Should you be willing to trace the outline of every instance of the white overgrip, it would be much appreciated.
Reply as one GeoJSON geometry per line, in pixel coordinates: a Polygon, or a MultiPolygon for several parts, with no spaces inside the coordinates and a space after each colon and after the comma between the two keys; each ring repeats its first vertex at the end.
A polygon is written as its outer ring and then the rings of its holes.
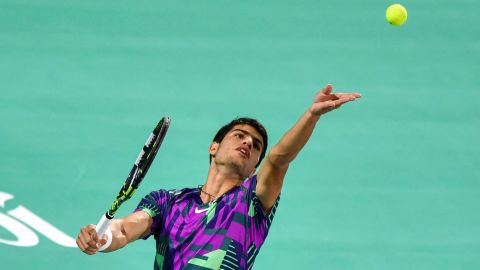
{"type": "Polygon", "coordinates": [[[102,216],[96,227],[96,229],[97,235],[99,239],[102,239],[104,235],[107,235],[107,242],[98,249],[98,251],[102,251],[106,249],[111,245],[112,241],[112,233],[109,227],[113,219],[107,219],[106,214],[102,216]]]}
{"type": "Polygon", "coordinates": [[[96,229],[97,234],[99,238],[103,238],[102,237],[105,233],[109,227],[112,220],[113,219],[108,219],[105,214],[104,214],[100,220],[97,224],[96,229]]]}

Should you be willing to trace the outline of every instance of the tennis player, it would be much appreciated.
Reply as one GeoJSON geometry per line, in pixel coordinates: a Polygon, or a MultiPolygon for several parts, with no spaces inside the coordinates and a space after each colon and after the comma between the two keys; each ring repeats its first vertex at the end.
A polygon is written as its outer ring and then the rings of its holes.
{"type": "Polygon", "coordinates": [[[91,224],[82,228],[77,238],[77,244],[84,253],[91,255],[98,251],[109,252],[117,250],[138,239],[146,239],[153,235],[156,241],[156,252],[154,269],[160,270],[201,269],[251,269],[256,257],[266,238],[276,210],[285,175],[290,164],[309,139],[321,115],[338,108],[344,104],[361,97],[359,93],[332,93],[332,85],[327,85],[316,95],[312,104],[295,124],[265,156],[267,145],[267,133],[264,127],[256,120],[249,118],[237,118],[218,131],[209,148],[210,165],[205,184],[195,188],[188,188],[177,190],[160,190],[151,192],[141,200],[134,212],[126,217],[114,220],[103,238],[99,239],[95,230],[95,225],[91,224]],[[256,174],[257,168],[264,157],[264,161],[256,174]]]}

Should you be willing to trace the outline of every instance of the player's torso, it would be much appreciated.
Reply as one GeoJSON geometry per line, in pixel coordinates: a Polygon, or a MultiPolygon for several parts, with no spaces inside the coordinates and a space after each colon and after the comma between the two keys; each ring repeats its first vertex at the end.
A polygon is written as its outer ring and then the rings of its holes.
{"type": "Polygon", "coordinates": [[[162,223],[161,229],[157,237],[157,249],[164,253],[168,264],[172,263],[175,269],[188,269],[189,263],[199,263],[204,267],[206,262],[201,260],[212,261],[223,259],[230,248],[232,257],[237,260],[237,264],[244,265],[244,258],[247,252],[246,247],[247,240],[248,205],[243,186],[229,192],[212,205],[205,204],[201,201],[199,191],[195,190],[189,190],[185,194],[181,194],[171,203],[162,223]]]}

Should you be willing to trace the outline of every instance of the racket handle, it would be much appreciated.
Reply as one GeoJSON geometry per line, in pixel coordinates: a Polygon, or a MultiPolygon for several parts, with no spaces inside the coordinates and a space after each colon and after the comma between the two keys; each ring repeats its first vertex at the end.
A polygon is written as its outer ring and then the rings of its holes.
{"type": "Polygon", "coordinates": [[[103,238],[102,237],[105,233],[109,227],[109,226],[112,221],[112,219],[109,219],[105,213],[97,224],[96,229],[97,234],[99,238],[103,238]]]}

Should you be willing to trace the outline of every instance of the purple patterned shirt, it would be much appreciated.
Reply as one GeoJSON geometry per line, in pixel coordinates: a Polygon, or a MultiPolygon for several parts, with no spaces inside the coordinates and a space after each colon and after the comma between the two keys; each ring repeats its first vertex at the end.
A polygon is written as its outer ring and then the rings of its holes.
{"type": "Polygon", "coordinates": [[[142,199],[135,211],[143,210],[153,218],[153,222],[150,233],[145,239],[154,234],[156,241],[156,254],[154,269],[159,270],[186,270],[251,269],[257,254],[266,238],[280,198],[278,198],[269,213],[265,214],[255,193],[256,183],[256,175],[244,181],[242,185],[229,191],[211,205],[203,203],[200,198],[200,188],[187,188],[179,190],[165,190],[153,191],[142,199]]]}

